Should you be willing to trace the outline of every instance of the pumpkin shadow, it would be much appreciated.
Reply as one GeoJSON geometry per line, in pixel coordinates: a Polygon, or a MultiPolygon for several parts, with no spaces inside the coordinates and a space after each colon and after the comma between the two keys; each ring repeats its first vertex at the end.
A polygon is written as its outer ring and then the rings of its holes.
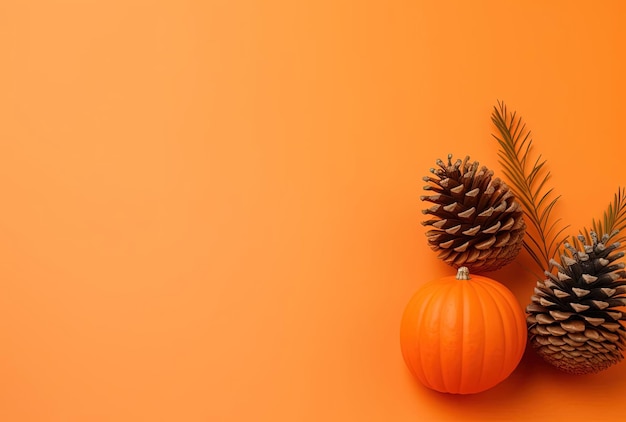
{"type": "Polygon", "coordinates": [[[494,387],[484,392],[473,394],[455,394],[441,393],[427,388],[415,380],[415,388],[418,395],[425,400],[421,401],[421,406],[428,401],[429,414],[438,413],[442,419],[470,421],[475,420],[509,420],[515,417],[516,409],[525,408],[524,397],[528,397],[539,382],[545,382],[547,377],[559,378],[568,375],[562,373],[544,362],[528,345],[523,357],[518,366],[508,378],[494,387]]]}

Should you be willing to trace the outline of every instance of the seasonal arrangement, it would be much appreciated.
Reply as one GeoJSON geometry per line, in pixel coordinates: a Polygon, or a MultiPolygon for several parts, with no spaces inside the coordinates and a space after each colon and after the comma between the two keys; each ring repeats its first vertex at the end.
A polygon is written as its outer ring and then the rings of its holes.
{"type": "Polygon", "coordinates": [[[621,241],[626,238],[621,232],[626,226],[626,189],[620,188],[601,219],[592,219],[589,227],[582,228],[576,236],[566,236],[569,227],[553,216],[559,196],[548,185],[550,176],[545,159],[532,157],[532,139],[521,118],[498,102],[492,115],[503,178],[494,177],[494,172],[467,157],[461,160],[448,155],[447,162],[438,159],[425,180],[427,194],[420,199],[430,205],[424,210],[427,242],[437,257],[456,269],[457,275],[434,280],[422,286],[409,302],[403,315],[400,333],[402,355],[409,369],[425,386],[441,392],[462,394],[477,393],[493,387],[508,377],[519,364],[528,340],[534,351],[548,363],[565,372],[582,375],[602,371],[622,360],[626,339],[626,330],[621,321],[626,320],[626,274],[621,241]],[[510,264],[517,258],[521,250],[525,250],[541,272],[525,312],[508,288],[483,274],[510,264]]]}

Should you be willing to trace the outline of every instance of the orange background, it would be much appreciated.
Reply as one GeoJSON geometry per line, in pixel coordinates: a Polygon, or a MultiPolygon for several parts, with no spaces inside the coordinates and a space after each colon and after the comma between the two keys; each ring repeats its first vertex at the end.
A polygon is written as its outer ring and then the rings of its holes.
{"type": "MultiPolygon", "coordinates": [[[[558,418],[571,420],[622,417],[621,400],[626,387],[626,363],[594,376],[576,377],[559,373],[528,352],[511,378],[492,390],[475,396],[448,396],[428,391],[411,378],[399,352],[399,323],[404,307],[420,284],[451,271],[427,248],[421,224],[421,179],[437,159],[451,152],[499,169],[489,114],[499,98],[523,115],[553,173],[552,184],[563,196],[556,211],[576,229],[602,213],[619,185],[625,186],[624,155],[626,6],[621,1],[248,1],[4,0],[0,6],[0,421],[394,421],[558,418]]],[[[515,264],[491,276],[508,285],[525,306],[535,282],[515,264]]]]}

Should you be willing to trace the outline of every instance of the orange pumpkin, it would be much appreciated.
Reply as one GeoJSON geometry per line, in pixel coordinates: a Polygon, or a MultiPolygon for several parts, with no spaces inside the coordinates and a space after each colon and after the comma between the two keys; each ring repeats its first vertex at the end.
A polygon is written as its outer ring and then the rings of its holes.
{"type": "Polygon", "coordinates": [[[477,393],[493,387],[508,377],[517,366],[524,352],[527,338],[525,316],[516,298],[506,287],[492,279],[482,276],[470,276],[466,267],[460,267],[456,277],[448,276],[425,284],[414,296],[406,307],[401,324],[401,348],[404,359],[411,372],[426,386],[437,391],[461,394],[477,393]]]}

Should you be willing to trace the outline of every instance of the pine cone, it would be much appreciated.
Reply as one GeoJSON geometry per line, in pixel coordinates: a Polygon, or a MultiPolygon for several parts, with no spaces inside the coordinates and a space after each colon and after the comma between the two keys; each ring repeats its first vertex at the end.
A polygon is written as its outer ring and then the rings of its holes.
{"type": "Polygon", "coordinates": [[[618,308],[626,304],[626,273],[624,263],[614,263],[624,256],[624,252],[614,252],[620,246],[617,242],[605,247],[610,235],[604,235],[599,242],[596,233],[591,232],[592,244],[587,244],[583,236],[578,237],[583,246],[582,250],[577,250],[569,244],[564,245],[569,252],[561,256],[561,263],[550,261],[558,270],[556,275],[546,271],[547,280],[538,282],[531,304],[527,307],[530,343],[546,361],[564,371],[575,374],[594,373],[605,369],[622,360],[626,335],[626,331],[620,321],[625,320],[626,316],[618,308]]]}
{"type": "Polygon", "coordinates": [[[449,155],[447,165],[441,160],[436,160],[439,168],[430,170],[434,176],[424,177],[423,180],[431,183],[423,188],[436,193],[422,196],[421,200],[435,204],[422,212],[433,217],[421,224],[433,227],[426,234],[431,248],[439,253],[438,257],[454,267],[466,266],[474,273],[493,271],[511,262],[519,253],[526,227],[524,222],[522,209],[515,199],[513,193],[505,183],[498,178],[493,178],[493,172],[484,167],[480,167],[478,162],[469,162],[469,157],[452,163],[452,155],[449,155]]]}

